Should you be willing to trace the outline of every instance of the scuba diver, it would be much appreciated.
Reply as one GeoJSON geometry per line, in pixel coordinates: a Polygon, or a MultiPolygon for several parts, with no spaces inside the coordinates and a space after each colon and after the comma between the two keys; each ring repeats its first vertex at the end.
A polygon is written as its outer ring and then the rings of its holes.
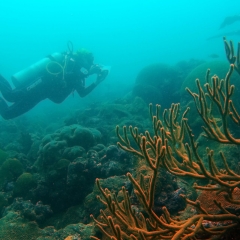
{"type": "MultiPolygon", "coordinates": [[[[84,97],[90,93],[95,87],[105,79],[108,74],[108,70],[104,70],[101,66],[93,63],[94,58],[92,53],[84,49],[80,49],[74,54],[72,50],[66,53],[55,53],[43,59],[30,67],[19,72],[12,76],[12,81],[15,86],[14,90],[7,80],[0,75],[0,91],[2,94],[3,98],[0,97],[0,115],[5,119],[11,119],[19,116],[25,113],[31,109],[41,101],[48,98],[55,103],[62,103],[72,92],[76,90],[80,97],[84,97]],[[93,74],[97,74],[96,81],[86,87],[85,82],[86,78],[93,74]],[[8,107],[6,101],[14,103],[8,107]]],[[[67,46],[70,50],[70,45],[67,46]]]]}

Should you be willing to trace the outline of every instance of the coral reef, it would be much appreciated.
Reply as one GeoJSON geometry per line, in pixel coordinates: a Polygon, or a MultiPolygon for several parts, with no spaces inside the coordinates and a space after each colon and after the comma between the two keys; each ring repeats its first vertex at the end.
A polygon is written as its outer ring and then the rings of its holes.
{"type": "MultiPolygon", "coordinates": [[[[227,158],[223,152],[216,153],[207,147],[208,166],[204,165],[203,160],[199,153],[199,145],[196,141],[187,119],[188,108],[181,114],[179,104],[172,104],[170,109],[164,111],[160,118],[160,106],[156,105],[156,114],[153,114],[153,108],[150,104],[150,112],[153,128],[152,135],[148,130],[141,134],[138,129],[130,126],[128,130],[124,125],[122,136],[117,126],[117,134],[120,141],[118,145],[123,149],[135,155],[140,159],[144,159],[151,172],[136,178],[130,173],[126,174],[134,187],[134,192],[143,208],[140,212],[133,207],[129,192],[123,186],[121,191],[124,199],[119,200],[117,195],[112,193],[106,188],[101,187],[99,179],[95,180],[101,193],[98,198],[107,210],[101,210],[101,215],[99,219],[92,217],[106,239],[206,239],[215,239],[234,229],[239,228],[240,222],[238,211],[240,203],[238,196],[239,190],[240,175],[229,167],[227,158]],[[177,192],[193,210],[191,214],[184,218],[169,215],[168,209],[164,206],[162,215],[157,214],[154,209],[155,203],[156,186],[157,176],[160,168],[164,168],[172,174],[181,178],[190,178],[196,181],[193,188],[204,193],[211,193],[211,206],[215,206],[215,211],[210,210],[214,207],[208,207],[203,200],[203,194],[195,201],[190,199],[181,192],[177,192]],[[224,169],[219,169],[216,163],[217,159],[223,163],[224,169]],[[134,145],[130,142],[128,131],[136,144],[134,145]]],[[[234,62],[232,61],[225,79],[220,80],[215,74],[211,79],[207,70],[207,83],[202,87],[198,78],[196,81],[198,93],[194,93],[188,89],[187,90],[193,98],[198,113],[204,123],[203,130],[205,139],[216,141],[220,144],[229,144],[240,145],[237,128],[240,124],[240,116],[232,98],[235,87],[229,83],[234,70],[234,62]],[[214,114],[213,107],[218,110],[217,119],[214,114]],[[230,131],[232,125],[234,130],[230,131]]],[[[91,239],[99,239],[97,236],[91,239]]]]}
{"type": "Polygon", "coordinates": [[[151,103],[155,105],[155,104],[162,103],[162,107],[165,108],[169,106],[172,102],[176,102],[180,101],[180,89],[183,82],[186,76],[186,73],[188,73],[197,66],[203,62],[192,59],[188,61],[183,61],[179,62],[173,66],[163,63],[158,63],[149,65],[142,69],[137,76],[132,92],[133,96],[137,96],[142,98],[147,104],[151,103]]]}
{"type": "Polygon", "coordinates": [[[179,77],[177,69],[166,64],[162,63],[156,63],[158,64],[153,64],[146,67],[141,70],[136,79],[135,85],[133,89],[133,95],[141,97],[147,104],[151,103],[155,104],[159,102],[163,102],[167,104],[170,99],[177,98],[176,93],[180,86],[182,81],[179,77]]]}
{"type": "Polygon", "coordinates": [[[31,221],[35,221],[39,224],[43,223],[46,219],[50,217],[53,213],[51,209],[48,205],[43,205],[42,201],[41,203],[40,201],[35,204],[31,203],[31,201],[26,201],[21,198],[15,198],[14,202],[9,206],[5,208],[5,209],[2,215],[3,217],[8,215],[11,212],[18,212],[18,214],[25,219],[27,219],[31,221]]]}
{"type": "Polygon", "coordinates": [[[106,95],[98,102],[87,101],[82,105],[61,106],[60,110],[50,108],[35,117],[27,114],[11,121],[1,121],[0,144],[0,239],[22,239],[51,240],[90,239],[91,234],[93,239],[215,239],[238,239],[240,206],[239,176],[240,172],[239,158],[240,154],[239,137],[240,136],[238,107],[239,103],[238,79],[234,79],[233,69],[239,70],[239,50],[234,54],[233,44],[225,40],[226,55],[232,66],[225,80],[218,79],[225,76],[220,74],[228,70],[229,64],[213,62],[200,65],[202,61],[193,60],[180,62],[173,67],[163,64],[150,66],[140,72],[133,93],[129,92],[124,96],[110,101],[106,95]],[[188,97],[182,96],[181,109],[179,104],[174,104],[161,115],[160,107],[150,107],[150,121],[147,101],[152,98],[157,103],[161,103],[163,108],[174,101],[179,101],[182,81],[189,74],[184,86],[189,88],[188,93],[184,90],[188,97]],[[208,80],[204,87],[198,80],[196,86],[193,80],[198,77],[208,80]],[[90,217],[90,212],[96,217],[96,226],[90,217]],[[219,73],[219,78],[211,74],[219,73]],[[116,135],[115,126],[119,125],[116,135]],[[138,95],[142,90],[145,95],[138,95]],[[204,125],[203,131],[198,127],[204,125]],[[136,126],[127,128],[121,126],[136,126]],[[210,67],[211,71],[204,72],[210,67]]]}

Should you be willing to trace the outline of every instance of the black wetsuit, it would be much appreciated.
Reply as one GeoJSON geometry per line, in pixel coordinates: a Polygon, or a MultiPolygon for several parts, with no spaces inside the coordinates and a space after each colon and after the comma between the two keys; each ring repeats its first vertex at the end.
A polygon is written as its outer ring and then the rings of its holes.
{"type": "Polygon", "coordinates": [[[82,98],[92,91],[95,87],[95,82],[86,88],[85,85],[85,78],[89,76],[83,74],[80,70],[80,66],[72,68],[70,72],[67,68],[63,78],[62,74],[59,74],[58,76],[45,73],[26,85],[12,89],[8,81],[6,80],[0,75],[0,90],[4,99],[0,97],[0,113],[4,119],[11,119],[21,115],[31,109],[37,104],[41,101],[47,98],[56,103],[60,103],[64,101],[70,93],[71,94],[75,89],[82,98]],[[8,106],[5,100],[14,104],[8,106]]]}

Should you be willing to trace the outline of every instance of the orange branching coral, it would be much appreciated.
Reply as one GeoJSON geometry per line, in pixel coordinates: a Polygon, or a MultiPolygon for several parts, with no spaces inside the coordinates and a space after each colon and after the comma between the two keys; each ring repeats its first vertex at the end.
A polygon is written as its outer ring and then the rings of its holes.
{"type": "MultiPolygon", "coordinates": [[[[153,135],[148,130],[143,134],[139,133],[137,128],[129,127],[123,127],[123,132],[121,135],[118,126],[116,130],[119,141],[118,145],[123,149],[134,154],[140,158],[145,160],[152,172],[148,175],[141,175],[140,180],[135,179],[132,174],[128,173],[127,175],[134,187],[134,192],[138,199],[144,210],[144,214],[136,212],[132,206],[129,195],[123,186],[122,191],[124,198],[120,203],[117,197],[108,190],[101,187],[98,179],[96,182],[101,194],[98,198],[106,207],[108,211],[101,210],[100,220],[93,218],[99,228],[107,239],[114,239],[118,240],[127,239],[145,239],[149,240],[158,239],[187,240],[185,239],[201,239],[202,234],[207,235],[212,240],[211,236],[220,236],[228,230],[240,225],[240,219],[238,215],[227,210],[224,204],[217,197],[212,199],[215,208],[220,210],[212,212],[208,208],[204,208],[200,201],[191,201],[182,195],[186,202],[198,211],[196,215],[184,220],[180,220],[172,218],[167,209],[163,206],[163,216],[158,216],[154,210],[154,199],[157,176],[161,167],[166,169],[171,173],[177,176],[189,176],[196,179],[208,179],[210,183],[205,186],[194,185],[194,188],[215,193],[211,196],[216,196],[220,195],[225,198],[225,202],[239,206],[240,200],[234,196],[240,184],[240,175],[229,168],[227,160],[223,153],[220,151],[220,157],[226,169],[218,169],[214,159],[214,151],[207,148],[208,162],[208,169],[204,164],[198,150],[198,146],[187,120],[186,116],[188,109],[180,115],[180,108],[179,104],[172,104],[171,108],[164,111],[162,117],[160,117],[160,106],[156,105],[156,112],[154,115],[152,105],[150,105],[150,114],[153,125],[153,135]],[[134,140],[137,147],[133,147],[129,138],[128,131],[134,140]],[[209,227],[206,226],[206,221],[210,221],[217,224],[213,224],[209,227]]],[[[234,63],[232,63],[224,81],[215,76],[209,79],[209,70],[207,74],[208,81],[204,89],[200,84],[199,80],[197,80],[198,94],[191,92],[188,88],[187,91],[193,96],[198,113],[206,124],[203,128],[206,138],[222,143],[240,144],[240,140],[231,134],[229,130],[229,118],[238,126],[240,126],[240,117],[231,99],[234,87],[230,85],[231,75],[234,69],[234,63]],[[217,108],[221,117],[221,126],[216,122],[212,109],[214,105],[217,108]]],[[[98,239],[95,236],[91,239],[98,239]]]]}
{"type": "MultiPolygon", "coordinates": [[[[204,92],[202,88],[198,79],[196,81],[198,88],[199,94],[193,93],[187,88],[187,91],[193,96],[196,106],[198,112],[205,124],[203,128],[206,135],[209,139],[215,140],[222,143],[229,143],[240,144],[240,139],[235,138],[229,131],[228,123],[229,117],[238,127],[240,124],[240,117],[231,99],[232,95],[234,91],[234,86],[230,84],[230,77],[234,69],[234,64],[230,64],[230,69],[225,79],[220,80],[217,76],[212,76],[212,84],[208,83],[204,84],[207,90],[207,93],[204,92]],[[220,113],[222,126],[222,131],[217,124],[215,119],[212,114],[212,106],[214,105],[217,107],[220,113]],[[207,101],[209,97],[210,101],[207,101]]],[[[208,70],[207,75],[207,79],[209,79],[209,74],[210,70],[208,70]]]]}

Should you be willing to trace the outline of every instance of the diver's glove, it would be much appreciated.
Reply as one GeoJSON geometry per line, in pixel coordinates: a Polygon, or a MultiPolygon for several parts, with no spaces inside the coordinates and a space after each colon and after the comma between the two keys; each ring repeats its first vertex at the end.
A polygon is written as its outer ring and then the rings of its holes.
{"type": "Polygon", "coordinates": [[[107,76],[109,72],[108,70],[103,70],[97,75],[97,79],[95,83],[97,85],[103,81],[107,76]]]}

